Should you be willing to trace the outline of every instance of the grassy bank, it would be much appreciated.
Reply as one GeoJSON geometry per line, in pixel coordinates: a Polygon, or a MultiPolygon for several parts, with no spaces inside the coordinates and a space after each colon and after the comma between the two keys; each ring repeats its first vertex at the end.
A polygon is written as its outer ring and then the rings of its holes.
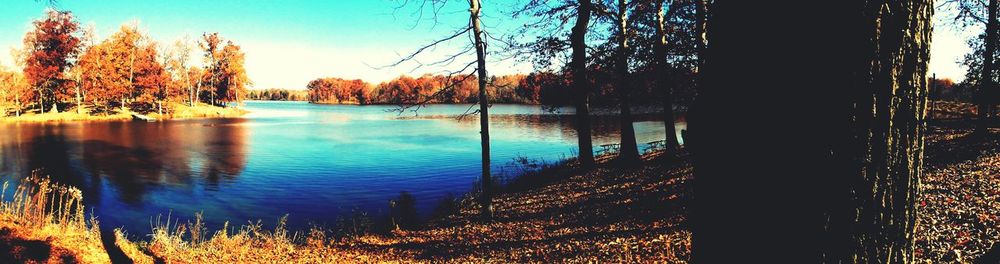
{"type": "Polygon", "coordinates": [[[12,188],[5,182],[1,196],[3,201],[0,205],[0,262],[5,263],[45,262],[54,263],[106,263],[111,261],[102,244],[95,219],[85,219],[81,193],[78,189],[52,183],[49,179],[34,176],[21,181],[19,185],[12,188]]]}
{"type": "MultiPolygon", "coordinates": [[[[128,109],[112,109],[111,111],[102,113],[92,113],[89,108],[80,109],[79,114],[76,108],[72,108],[61,112],[27,113],[17,116],[12,116],[0,117],[0,122],[61,122],[84,121],[112,121],[131,120],[134,112],[128,109]]],[[[239,108],[226,108],[200,103],[193,106],[177,103],[168,103],[164,108],[163,115],[155,110],[144,115],[160,120],[171,119],[206,118],[227,117],[238,117],[247,113],[247,111],[239,108]]]]}

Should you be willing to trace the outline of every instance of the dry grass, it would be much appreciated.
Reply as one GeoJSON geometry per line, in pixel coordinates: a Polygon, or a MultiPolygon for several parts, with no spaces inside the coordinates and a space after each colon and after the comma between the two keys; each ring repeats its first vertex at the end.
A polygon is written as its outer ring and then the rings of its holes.
{"type": "Polygon", "coordinates": [[[199,103],[192,107],[186,104],[170,103],[167,107],[172,110],[169,114],[159,115],[154,113],[149,116],[160,119],[178,119],[195,118],[218,117],[239,117],[249,112],[241,108],[226,108],[209,105],[210,104],[199,103]]]}
{"type": "Polygon", "coordinates": [[[149,241],[130,242],[121,230],[115,230],[117,244],[127,256],[137,263],[152,263],[162,261],[168,263],[347,263],[398,262],[396,257],[384,254],[360,254],[356,251],[335,249],[328,244],[324,232],[314,229],[305,235],[291,234],[284,227],[284,217],[274,230],[264,230],[259,222],[245,225],[236,230],[231,229],[228,223],[210,237],[205,234],[206,229],[200,220],[201,216],[196,214],[196,221],[192,223],[181,223],[162,222],[158,219],[149,241]]]}
{"type": "MultiPolygon", "coordinates": [[[[131,120],[133,112],[127,109],[108,114],[90,114],[89,109],[83,109],[79,114],[75,108],[56,113],[51,112],[41,113],[27,113],[20,116],[10,116],[4,117],[0,116],[0,122],[23,122],[27,123],[38,122],[59,122],[82,121],[114,121],[131,120]]],[[[161,115],[155,111],[146,115],[158,119],[178,119],[201,118],[230,117],[238,117],[244,115],[249,112],[241,108],[226,108],[209,105],[210,104],[199,103],[192,107],[186,104],[174,103],[169,103],[164,106],[164,113],[161,115]]]]}
{"type": "Polygon", "coordinates": [[[3,262],[63,262],[106,263],[110,261],[101,242],[95,219],[85,219],[81,191],[75,188],[54,183],[47,178],[33,176],[23,180],[14,190],[12,194],[8,193],[8,183],[4,182],[0,197],[0,227],[4,250],[0,254],[3,262]]]}

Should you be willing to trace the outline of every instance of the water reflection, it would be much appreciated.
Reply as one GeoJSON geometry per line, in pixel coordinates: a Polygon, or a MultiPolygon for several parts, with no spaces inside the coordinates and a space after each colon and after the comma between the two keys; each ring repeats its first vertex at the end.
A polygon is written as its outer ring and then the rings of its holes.
{"type": "Polygon", "coordinates": [[[2,138],[2,157],[0,161],[0,173],[8,177],[18,178],[29,174],[34,169],[61,182],[75,186],[85,191],[88,198],[101,196],[101,186],[107,183],[125,203],[141,205],[149,188],[160,186],[170,186],[174,188],[189,188],[195,185],[198,175],[207,185],[216,186],[223,181],[231,181],[241,174],[246,165],[245,151],[248,132],[241,119],[185,121],[142,124],[127,122],[82,123],[72,124],[29,124],[9,125],[2,130],[12,132],[2,138]]]}
{"type": "MultiPolygon", "coordinates": [[[[456,119],[468,106],[432,106],[415,118],[386,113],[384,106],[325,106],[290,103],[248,103],[253,115],[239,119],[185,120],[153,123],[137,122],[111,122],[48,124],[0,124],[0,175],[14,181],[39,168],[59,182],[75,186],[84,191],[85,202],[109,226],[123,226],[134,234],[148,233],[150,217],[172,212],[183,219],[204,210],[207,224],[218,226],[224,221],[240,222],[253,219],[273,220],[290,213],[289,227],[307,227],[309,223],[330,223],[358,208],[375,214],[386,211],[388,202],[404,190],[415,198],[417,211],[429,213],[443,196],[467,192],[479,177],[479,131],[477,118],[456,119]]],[[[576,139],[572,116],[547,113],[534,106],[495,105],[491,111],[493,162],[499,167],[518,156],[551,161],[574,155],[576,139]]],[[[618,142],[618,122],[615,116],[596,116],[593,123],[595,146],[618,142]]],[[[641,116],[635,124],[638,138],[642,143],[663,139],[663,123],[654,115],[641,116]]]]}

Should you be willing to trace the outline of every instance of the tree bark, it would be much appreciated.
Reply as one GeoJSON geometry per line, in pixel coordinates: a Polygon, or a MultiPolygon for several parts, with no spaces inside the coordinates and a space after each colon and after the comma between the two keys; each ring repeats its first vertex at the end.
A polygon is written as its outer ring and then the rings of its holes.
{"type": "Polygon", "coordinates": [[[673,85],[668,83],[670,81],[668,77],[667,48],[666,24],[668,23],[664,8],[664,0],[656,0],[655,5],[657,12],[656,26],[657,32],[657,40],[654,44],[654,55],[656,63],[656,83],[663,91],[663,114],[665,133],[665,139],[664,146],[668,154],[676,152],[679,146],[674,123],[675,118],[675,114],[673,110],[673,98],[672,91],[673,85]]]}
{"type": "Polygon", "coordinates": [[[487,76],[485,60],[485,53],[486,47],[482,37],[483,33],[480,20],[480,0],[470,0],[470,18],[473,29],[477,58],[477,68],[479,91],[481,138],[482,172],[482,181],[481,212],[483,218],[489,220],[493,218],[492,197],[492,187],[490,153],[489,114],[488,115],[489,106],[487,94],[487,76]]]}
{"type": "Polygon", "coordinates": [[[998,38],[998,23],[997,19],[998,3],[1000,0],[988,0],[986,31],[984,43],[984,49],[983,66],[982,68],[977,111],[978,117],[978,124],[975,132],[978,134],[985,134],[993,110],[995,91],[995,85],[993,73],[994,69],[994,60],[998,38]]]}
{"type": "Polygon", "coordinates": [[[630,106],[630,97],[629,95],[631,91],[629,67],[628,21],[627,20],[627,0],[618,0],[618,40],[619,48],[617,56],[618,86],[616,90],[619,98],[621,134],[620,151],[619,157],[623,163],[637,163],[639,159],[638,148],[636,140],[630,106]]]}
{"type": "Polygon", "coordinates": [[[82,105],[81,90],[79,82],[77,82],[77,84],[75,88],[76,94],[76,100],[77,114],[82,114],[82,105]]]}
{"type": "Polygon", "coordinates": [[[712,5],[703,83],[688,125],[697,142],[694,146],[695,186],[693,261],[716,264],[735,256],[746,262],[811,263],[912,263],[917,205],[923,156],[927,92],[927,69],[932,26],[933,0],[847,0],[824,4],[822,12],[785,12],[787,4],[761,1],[716,0],[712,5]],[[787,79],[766,89],[746,89],[744,81],[771,73],[778,68],[787,79]],[[746,118],[746,112],[767,113],[767,120],[746,118]]]}
{"type": "Polygon", "coordinates": [[[707,26],[708,0],[695,0],[696,8],[695,14],[696,18],[696,31],[697,37],[695,45],[696,45],[697,67],[697,71],[700,72],[705,60],[705,51],[707,44],[707,26]]]}
{"type": "Polygon", "coordinates": [[[578,157],[581,167],[586,168],[590,168],[594,166],[593,146],[591,132],[591,127],[589,105],[590,88],[589,81],[587,77],[586,60],[586,50],[587,46],[585,37],[588,29],[592,10],[592,4],[590,0],[578,0],[577,19],[570,36],[572,52],[572,60],[570,63],[573,81],[573,89],[575,93],[576,121],[576,129],[578,136],[579,157],[578,157]]]}

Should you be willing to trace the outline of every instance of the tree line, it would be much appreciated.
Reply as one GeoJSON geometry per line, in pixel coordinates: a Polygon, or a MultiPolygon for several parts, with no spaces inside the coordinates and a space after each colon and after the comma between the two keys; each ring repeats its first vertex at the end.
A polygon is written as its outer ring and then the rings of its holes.
{"type": "MultiPolygon", "coordinates": [[[[416,77],[403,75],[388,81],[374,84],[358,79],[346,79],[333,77],[317,78],[307,84],[308,101],[315,103],[348,104],[405,104],[428,103],[442,104],[457,103],[477,103],[477,76],[449,76],[437,74],[426,74],[416,77]]],[[[488,77],[487,90],[490,101],[494,103],[547,105],[548,106],[567,106],[573,103],[573,94],[570,89],[572,82],[572,73],[565,71],[537,71],[526,74],[514,74],[488,77]]],[[[637,81],[637,87],[632,100],[636,104],[659,104],[657,90],[651,70],[639,74],[641,79],[637,81]]],[[[593,87],[597,87],[596,94],[609,95],[614,92],[614,81],[608,73],[590,75],[588,82],[593,87]]],[[[617,103],[612,96],[596,96],[591,102],[596,105],[613,106],[617,103]]]]}
{"type": "Polygon", "coordinates": [[[162,113],[171,111],[168,102],[193,106],[200,102],[225,107],[228,103],[242,102],[247,96],[251,82],[244,68],[245,54],[238,45],[224,39],[217,33],[204,33],[197,42],[203,66],[192,66],[193,42],[185,37],[169,45],[161,45],[140,29],[137,22],[122,25],[119,30],[104,39],[98,39],[93,25],[82,29],[72,12],[48,9],[42,17],[32,22],[32,28],[24,35],[23,48],[12,52],[18,69],[0,69],[0,116],[12,113],[18,116],[27,111],[40,112],[74,109],[79,113],[116,111],[115,108],[143,112],[156,111],[162,113]]]}
{"type": "Polygon", "coordinates": [[[309,95],[307,91],[291,89],[273,88],[266,89],[252,89],[248,91],[246,100],[277,101],[309,101],[309,95]]]}

